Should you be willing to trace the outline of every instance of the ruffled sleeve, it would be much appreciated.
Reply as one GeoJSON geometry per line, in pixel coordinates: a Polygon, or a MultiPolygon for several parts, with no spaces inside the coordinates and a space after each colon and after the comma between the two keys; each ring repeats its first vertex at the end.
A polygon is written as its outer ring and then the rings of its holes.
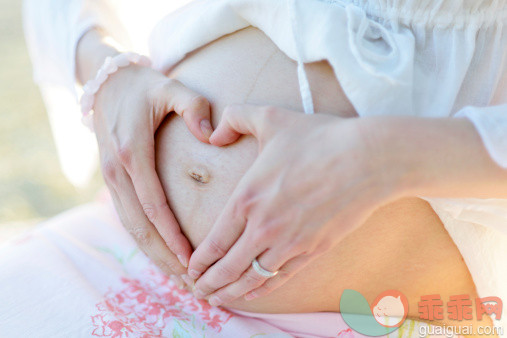
{"type": "Polygon", "coordinates": [[[23,7],[23,21],[25,37],[33,68],[33,75],[35,83],[39,85],[49,118],[61,167],[64,174],[71,183],[78,187],[86,185],[90,180],[98,166],[98,152],[94,136],[81,125],[77,95],[80,89],[76,84],[75,71],[75,59],[77,43],[84,33],[92,27],[101,27],[116,40],[123,44],[129,44],[126,35],[114,13],[116,5],[115,0],[24,0],[23,7]]]}
{"type": "Polygon", "coordinates": [[[25,0],[23,4],[23,17],[25,36],[33,67],[34,81],[40,85],[64,86],[75,94],[75,55],[77,43],[86,31],[95,26],[101,27],[116,40],[124,44],[129,44],[123,28],[114,14],[117,4],[112,0],[25,0]]]}
{"type": "Polygon", "coordinates": [[[471,121],[480,135],[485,147],[494,161],[502,167],[507,169],[507,104],[500,105],[485,107],[473,107],[469,106],[462,109],[455,114],[454,117],[465,117],[471,121]]]}

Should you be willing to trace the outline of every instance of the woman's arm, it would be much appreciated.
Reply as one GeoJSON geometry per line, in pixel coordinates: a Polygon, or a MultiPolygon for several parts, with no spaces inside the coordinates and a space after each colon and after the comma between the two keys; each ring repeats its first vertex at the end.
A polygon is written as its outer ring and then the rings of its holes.
{"type": "MultiPolygon", "coordinates": [[[[499,163],[492,158],[486,149],[483,140],[472,123],[467,118],[435,118],[401,117],[383,116],[385,117],[371,117],[363,119],[364,134],[368,137],[378,150],[379,155],[390,159],[394,166],[385,170],[396,170],[402,168],[403,173],[400,177],[400,188],[403,195],[410,196],[440,197],[445,198],[507,198],[507,168],[501,167],[499,163]]],[[[507,140],[507,129],[503,137],[507,140]]]]}
{"type": "Polygon", "coordinates": [[[462,118],[379,117],[340,119],[322,114],[305,115],[271,107],[237,106],[226,110],[218,127],[210,139],[211,144],[221,146],[235,142],[242,133],[256,136],[260,146],[258,158],[239,183],[223,211],[205,240],[201,243],[192,256],[189,267],[189,276],[198,279],[195,285],[196,297],[209,297],[210,304],[219,305],[243,295],[248,299],[265,295],[283,284],[312,260],[335,245],[349,233],[358,228],[375,209],[400,197],[419,195],[453,198],[462,197],[491,198],[507,198],[507,171],[492,160],[482,143],[481,139],[471,122],[462,118]],[[264,269],[282,272],[271,278],[259,275],[250,265],[255,257],[264,269]]]}
{"type": "MultiPolygon", "coordinates": [[[[210,122],[210,108],[206,99],[185,87],[179,82],[168,78],[161,73],[150,68],[136,65],[131,65],[121,68],[109,76],[95,96],[93,121],[100,152],[103,175],[123,224],[137,242],[140,248],[166,273],[180,273],[184,271],[181,265],[187,266],[191,250],[189,242],[181,232],[179,225],[168,205],[165,194],[155,169],[154,134],[166,115],[173,111],[183,116],[186,123],[192,133],[202,142],[208,142],[208,137],[212,132],[210,122]]],[[[117,50],[105,42],[105,37],[100,30],[90,29],[79,42],[77,52],[77,77],[82,83],[94,77],[106,57],[117,54],[117,50]]]]}
{"type": "MultiPolygon", "coordinates": [[[[178,224],[167,203],[165,195],[155,170],[154,153],[154,133],[167,114],[174,111],[179,114],[185,113],[184,119],[192,134],[203,142],[207,142],[212,130],[210,122],[210,108],[206,99],[151,68],[131,65],[122,68],[108,77],[95,96],[93,120],[100,153],[103,174],[123,223],[149,257],[166,273],[176,272],[181,273],[187,264],[191,251],[190,243],[181,232],[178,224]]],[[[108,0],[26,0],[24,4],[24,17],[27,40],[34,63],[35,79],[38,84],[62,87],[75,94],[75,82],[84,83],[94,77],[106,57],[119,53],[105,42],[106,37],[118,41],[127,48],[125,33],[117,17],[119,2],[108,0]]]]}
{"type": "Polygon", "coordinates": [[[79,41],[76,52],[76,79],[82,86],[88,81],[94,78],[107,56],[111,57],[119,53],[116,48],[115,48],[106,42],[107,36],[100,28],[94,27],[85,33],[79,41]]]}

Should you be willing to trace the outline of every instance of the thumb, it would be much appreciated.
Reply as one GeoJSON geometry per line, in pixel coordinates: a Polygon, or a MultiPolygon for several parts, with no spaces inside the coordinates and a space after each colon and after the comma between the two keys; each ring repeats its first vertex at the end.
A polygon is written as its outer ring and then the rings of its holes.
{"type": "Polygon", "coordinates": [[[266,138],[276,130],[278,121],[279,121],[284,109],[264,106],[246,105],[230,105],[225,108],[220,123],[209,139],[211,144],[218,146],[222,146],[230,144],[236,141],[242,135],[253,135],[259,142],[266,138]]]}
{"type": "Polygon", "coordinates": [[[185,86],[178,80],[170,79],[163,87],[162,93],[158,98],[164,101],[165,110],[164,114],[173,111],[182,117],[191,133],[198,139],[203,142],[208,143],[213,130],[210,120],[211,116],[211,110],[210,105],[207,99],[201,95],[191,90],[185,86]]]}

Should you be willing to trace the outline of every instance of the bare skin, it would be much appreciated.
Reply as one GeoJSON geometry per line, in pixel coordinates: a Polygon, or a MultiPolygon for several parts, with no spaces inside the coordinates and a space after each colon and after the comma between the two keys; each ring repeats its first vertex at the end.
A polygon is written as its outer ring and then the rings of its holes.
{"type": "MultiPolygon", "coordinates": [[[[136,241],[139,247],[165,274],[182,273],[188,264],[191,251],[189,242],[182,234],[173,214],[167,204],[165,195],[155,170],[154,149],[154,133],[167,114],[174,112],[181,115],[194,136],[202,142],[207,142],[212,130],[209,119],[210,111],[208,102],[204,97],[190,90],[177,81],[168,78],[154,69],[131,64],[110,75],[95,96],[93,122],[96,137],[100,152],[101,167],[105,182],[109,189],[117,211],[123,225],[136,241]]],[[[119,53],[116,49],[106,43],[105,34],[100,29],[94,28],[89,31],[80,39],[76,53],[76,73],[78,81],[83,84],[93,78],[107,57],[113,57],[119,53]]]]}
{"type": "MultiPolygon", "coordinates": [[[[307,266],[281,287],[272,292],[269,296],[248,301],[239,299],[225,306],[246,311],[272,313],[330,311],[340,311],[339,300],[343,290],[349,288],[359,291],[371,303],[380,292],[390,289],[399,290],[407,296],[409,303],[409,317],[419,318],[417,303],[423,295],[440,294],[444,304],[451,295],[468,294],[473,300],[477,295],[474,283],[458,250],[437,216],[427,202],[414,197],[400,199],[377,210],[360,228],[349,235],[338,245],[307,266]]],[[[248,28],[218,40],[194,52],[169,72],[168,76],[181,81],[184,85],[206,97],[212,105],[212,124],[216,126],[226,105],[237,103],[272,105],[302,111],[299,94],[295,63],[289,59],[266,37],[256,29],[248,28]]],[[[219,148],[197,141],[190,133],[180,117],[173,115],[158,129],[156,144],[157,170],[171,207],[184,233],[194,248],[204,239],[239,180],[257,156],[257,143],[253,137],[244,137],[230,146],[219,148]]],[[[318,62],[307,66],[316,111],[348,118],[357,116],[326,62],[318,62]]],[[[465,325],[470,323],[445,320],[443,321],[454,325],[465,325]]]]}

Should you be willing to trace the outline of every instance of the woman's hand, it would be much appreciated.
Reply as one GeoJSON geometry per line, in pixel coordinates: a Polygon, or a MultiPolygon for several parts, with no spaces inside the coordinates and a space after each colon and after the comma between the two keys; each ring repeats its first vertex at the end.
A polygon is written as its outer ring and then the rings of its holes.
{"type": "Polygon", "coordinates": [[[349,233],[361,225],[376,208],[395,197],[398,171],[391,168],[389,160],[372,133],[362,125],[361,119],[343,119],[325,114],[308,115],[273,107],[233,106],[226,109],[219,125],[209,140],[213,145],[222,146],[236,141],[241,134],[250,134],[257,138],[260,150],[258,158],[239,183],[209,234],[192,255],[189,266],[189,277],[197,279],[194,292],[198,298],[209,296],[209,303],[216,306],[245,295],[246,300],[265,295],[283,284],[307,264],[336,244],[349,233]],[[280,272],[275,276],[269,279],[258,274],[250,265],[255,258],[265,270],[280,272]]]}
{"type": "MultiPolygon", "coordinates": [[[[210,123],[210,106],[205,98],[190,90],[177,81],[173,80],[150,68],[132,65],[120,69],[109,77],[97,93],[95,99],[93,121],[99,148],[103,175],[123,224],[149,258],[167,274],[184,274],[192,250],[189,241],[181,232],[179,225],[168,205],[165,194],[155,169],[155,149],[154,134],[166,115],[173,111],[182,116],[193,135],[203,142],[207,142],[213,130],[210,123]]],[[[104,56],[115,52],[110,47],[103,44],[99,33],[94,30],[85,35],[80,43],[78,58],[85,61],[77,64],[82,83],[94,75],[104,56]],[[94,57],[97,62],[90,62],[94,57]]]]}

